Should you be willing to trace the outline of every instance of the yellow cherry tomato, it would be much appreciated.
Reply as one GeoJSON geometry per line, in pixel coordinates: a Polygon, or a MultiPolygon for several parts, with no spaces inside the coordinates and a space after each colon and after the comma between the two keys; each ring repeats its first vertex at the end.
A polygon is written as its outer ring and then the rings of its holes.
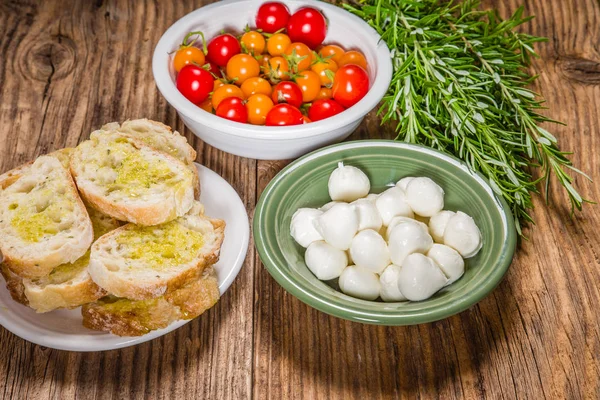
{"type": "Polygon", "coordinates": [[[297,84],[301,89],[303,98],[303,102],[312,102],[316,98],[319,93],[321,87],[320,80],[319,76],[314,72],[309,70],[310,71],[303,71],[299,73],[295,80],[297,84]]]}
{"type": "Polygon", "coordinates": [[[270,58],[268,62],[269,66],[267,71],[267,75],[271,82],[276,82],[290,79],[289,69],[289,65],[287,61],[282,57],[277,56],[270,58]]]}
{"type": "Polygon", "coordinates": [[[339,63],[342,57],[345,53],[344,49],[339,46],[335,45],[326,45],[319,50],[319,54],[323,57],[328,57],[339,65],[339,63]]]}
{"type": "Polygon", "coordinates": [[[255,55],[259,55],[263,53],[265,49],[266,43],[264,36],[260,33],[255,31],[250,31],[243,34],[241,38],[241,42],[250,54],[255,55]]]}
{"type": "Polygon", "coordinates": [[[248,98],[246,106],[248,113],[248,120],[251,124],[258,125],[264,125],[268,112],[272,109],[274,105],[272,99],[268,96],[264,94],[254,94],[248,98]]]}
{"type": "Polygon", "coordinates": [[[250,98],[249,97],[255,94],[264,94],[270,96],[272,92],[272,87],[268,81],[260,77],[253,77],[248,79],[241,85],[241,89],[244,93],[246,97],[250,98]]]}
{"type": "Polygon", "coordinates": [[[278,56],[284,54],[288,47],[290,46],[291,42],[290,38],[285,34],[281,33],[277,33],[272,35],[267,41],[267,49],[268,53],[272,56],[278,56]]]}
{"type": "Polygon", "coordinates": [[[308,46],[303,43],[298,42],[294,42],[289,45],[285,52],[287,56],[286,58],[289,60],[290,66],[293,72],[298,72],[306,70],[310,68],[313,60],[313,52],[308,46]]]}
{"type": "Polygon", "coordinates": [[[220,79],[215,79],[214,81],[213,88],[213,92],[214,92],[219,88],[225,85],[225,83],[220,79]]]}
{"type": "Polygon", "coordinates": [[[217,109],[218,105],[225,99],[231,97],[238,97],[244,100],[246,97],[243,92],[238,86],[231,84],[225,84],[213,92],[212,99],[212,103],[213,109],[217,109]]]}
{"type": "Polygon", "coordinates": [[[189,47],[184,47],[176,51],[175,55],[173,59],[173,64],[176,72],[178,72],[185,66],[191,64],[196,64],[200,66],[204,65],[205,61],[205,56],[203,52],[198,48],[191,46],[189,47]]]}
{"type": "Polygon", "coordinates": [[[208,98],[198,105],[200,106],[199,107],[206,111],[210,113],[212,113],[213,109],[212,106],[212,102],[211,98],[208,98]]]}
{"type": "Polygon", "coordinates": [[[338,63],[338,66],[341,67],[345,65],[352,64],[357,65],[361,67],[367,71],[367,63],[366,59],[363,54],[357,51],[348,51],[343,55],[338,63]]]}
{"type": "Polygon", "coordinates": [[[332,78],[338,69],[337,63],[331,59],[325,59],[320,61],[319,61],[311,66],[311,70],[319,76],[322,87],[323,86],[332,85],[332,78]]]}
{"type": "Polygon", "coordinates": [[[319,92],[316,97],[315,100],[325,99],[329,99],[332,98],[332,89],[330,88],[325,87],[321,87],[319,92]]]}
{"type": "Polygon", "coordinates": [[[227,64],[226,71],[228,79],[235,80],[236,85],[240,85],[249,78],[259,76],[260,72],[260,66],[257,60],[249,54],[237,54],[230,59],[227,64]]]}

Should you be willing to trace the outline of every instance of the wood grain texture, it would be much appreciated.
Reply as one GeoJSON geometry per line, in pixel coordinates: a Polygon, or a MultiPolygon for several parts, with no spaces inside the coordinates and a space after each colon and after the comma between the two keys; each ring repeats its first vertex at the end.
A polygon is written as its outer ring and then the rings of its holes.
{"type": "MultiPolygon", "coordinates": [[[[253,398],[370,399],[407,398],[465,398],[600,399],[600,242],[598,206],[588,207],[570,219],[563,192],[553,185],[548,208],[538,199],[534,216],[538,225],[528,232],[532,240],[523,243],[505,279],[489,297],[467,311],[440,322],[411,327],[376,327],[344,321],[313,310],[283,290],[267,273],[251,246],[242,272],[216,307],[178,330],[153,341],[132,348],[93,354],[62,352],[30,344],[0,327],[0,395],[4,398],[112,399],[117,398],[253,398]]],[[[210,1],[118,1],[0,0],[0,171],[4,171],[54,149],[77,144],[103,123],[146,116],[164,122],[184,133],[198,151],[198,161],[219,173],[236,188],[251,216],[258,197],[268,182],[287,162],[261,162],[232,156],[205,145],[187,130],[155,88],[151,71],[151,54],[160,34],[178,18],[210,1]]],[[[525,0],[526,12],[538,17],[524,28],[534,34],[549,37],[549,42],[537,46],[541,56],[532,67],[541,76],[534,89],[545,94],[551,116],[568,124],[551,128],[565,149],[574,151],[573,162],[600,183],[600,4],[595,0],[525,0]]],[[[381,133],[377,118],[371,114],[351,138],[394,137],[389,129],[381,133]]],[[[498,7],[502,16],[512,13],[523,0],[487,1],[483,4],[498,7]]],[[[600,200],[599,185],[577,178],[585,196],[600,200]]]]}

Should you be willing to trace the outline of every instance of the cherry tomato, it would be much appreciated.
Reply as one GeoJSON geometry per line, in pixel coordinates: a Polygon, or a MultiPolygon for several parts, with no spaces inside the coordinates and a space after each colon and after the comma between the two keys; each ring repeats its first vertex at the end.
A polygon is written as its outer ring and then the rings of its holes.
{"type": "Polygon", "coordinates": [[[220,78],[224,78],[223,73],[219,66],[218,66],[213,62],[208,61],[209,68],[209,72],[215,77],[220,78]]]}
{"type": "Polygon", "coordinates": [[[206,111],[210,113],[212,113],[213,109],[212,104],[212,100],[209,98],[208,98],[198,105],[200,106],[199,107],[206,111]]]}
{"type": "Polygon", "coordinates": [[[366,59],[363,54],[357,51],[347,51],[341,58],[338,64],[339,68],[340,67],[351,64],[357,65],[366,70],[367,68],[367,63],[366,59]]]}
{"type": "Polygon", "coordinates": [[[208,71],[195,65],[187,65],[182,68],[177,76],[176,85],[177,89],[189,100],[194,104],[198,105],[208,97],[213,87],[213,77],[208,71]]]}
{"type": "Polygon", "coordinates": [[[303,116],[303,124],[306,124],[312,122],[309,117],[308,117],[304,115],[303,116]]]}
{"type": "Polygon", "coordinates": [[[219,88],[225,85],[225,83],[220,79],[215,79],[213,85],[213,92],[214,92],[219,88]]]}
{"type": "Polygon", "coordinates": [[[333,99],[345,107],[348,108],[360,101],[367,93],[369,89],[369,81],[367,73],[364,69],[359,66],[353,64],[349,64],[339,68],[335,75],[332,90],[333,99]]]}
{"type": "Polygon", "coordinates": [[[302,92],[302,96],[303,102],[310,102],[314,100],[317,96],[319,92],[321,87],[320,78],[315,72],[311,71],[304,71],[299,73],[295,80],[297,84],[300,88],[302,92]]]}
{"type": "Polygon", "coordinates": [[[273,88],[272,99],[275,104],[280,103],[287,103],[295,107],[299,108],[302,104],[303,99],[302,96],[302,92],[300,88],[296,83],[290,82],[280,82],[273,88]]]}
{"type": "Polygon", "coordinates": [[[270,126],[280,126],[299,125],[304,123],[304,117],[300,111],[295,107],[291,105],[282,103],[284,104],[276,104],[268,113],[265,121],[265,125],[270,126]]]}
{"type": "Polygon", "coordinates": [[[178,72],[185,66],[191,64],[195,64],[199,66],[204,65],[205,61],[205,56],[201,49],[191,46],[187,47],[181,48],[176,52],[173,60],[173,64],[176,72],[178,72]]]}
{"type": "Polygon", "coordinates": [[[236,84],[240,85],[249,78],[256,77],[260,74],[260,66],[257,60],[249,54],[236,54],[227,63],[226,71],[228,79],[235,80],[236,84]]]}
{"type": "Polygon", "coordinates": [[[327,26],[325,18],[317,9],[310,7],[306,7],[300,9],[293,14],[290,18],[287,25],[287,31],[290,38],[293,42],[300,42],[304,43],[313,49],[320,45],[325,38],[327,30],[327,26]]]}
{"type": "Polygon", "coordinates": [[[253,95],[258,94],[263,94],[269,96],[272,94],[272,87],[268,81],[260,77],[252,77],[243,82],[241,89],[246,97],[248,98],[253,95]]]}
{"type": "Polygon", "coordinates": [[[308,46],[303,43],[298,42],[294,42],[289,45],[285,52],[287,56],[288,61],[293,72],[298,72],[306,70],[310,68],[313,60],[313,55],[312,51],[308,46]]]}
{"type": "Polygon", "coordinates": [[[323,119],[328,118],[341,112],[345,110],[344,107],[334,100],[330,99],[323,99],[314,101],[308,111],[309,118],[313,121],[318,121],[323,119]]]}
{"type": "Polygon", "coordinates": [[[222,101],[219,106],[216,110],[216,115],[223,118],[236,122],[245,123],[248,121],[248,112],[244,104],[242,99],[238,97],[231,97],[222,101]]]}
{"type": "Polygon", "coordinates": [[[285,34],[281,33],[277,33],[268,38],[267,43],[267,49],[268,53],[272,56],[278,56],[283,55],[292,42],[289,36],[285,34]]]}
{"type": "Polygon", "coordinates": [[[209,61],[213,62],[220,67],[225,67],[230,59],[235,55],[241,53],[241,47],[237,39],[232,34],[224,34],[217,36],[210,41],[208,45],[208,50],[207,57],[209,61]]]}
{"type": "Polygon", "coordinates": [[[273,102],[269,96],[262,94],[254,94],[248,98],[246,105],[247,110],[248,114],[248,122],[254,125],[264,125],[268,113],[274,106],[273,102]]]}
{"type": "Polygon", "coordinates": [[[332,92],[331,88],[323,87],[322,86],[315,100],[326,99],[330,99],[332,96],[332,92]]]}
{"type": "Polygon", "coordinates": [[[269,68],[269,61],[272,57],[269,53],[258,56],[257,57],[257,62],[258,60],[260,64],[263,71],[267,71],[269,68]]]}
{"type": "Polygon", "coordinates": [[[342,57],[345,53],[344,49],[342,47],[335,45],[326,45],[319,50],[319,54],[323,57],[328,57],[339,65],[339,63],[342,57]]]}
{"type": "Polygon", "coordinates": [[[286,25],[290,17],[289,9],[284,4],[277,2],[264,2],[259,9],[255,19],[256,27],[267,33],[273,33],[286,27],[286,25]]]}
{"type": "Polygon", "coordinates": [[[323,59],[319,60],[311,66],[311,70],[319,76],[322,87],[323,86],[331,85],[332,81],[334,74],[338,69],[336,62],[331,59],[323,59]]]}
{"type": "Polygon", "coordinates": [[[216,110],[222,101],[227,98],[234,97],[238,97],[244,99],[245,97],[243,92],[238,86],[231,84],[225,84],[214,91],[212,95],[212,104],[214,109],[216,110]]]}
{"type": "Polygon", "coordinates": [[[282,57],[271,57],[268,62],[269,66],[266,74],[273,84],[280,81],[285,81],[290,79],[289,69],[289,65],[287,61],[282,57]]]}
{"type": "Polygon", "coordinates": [[[255,31],[249,31],[244,33],[241,38],[241,42],[248,52],[250,54],[255,55],[259,55],[263,53],[266,45],[265,37],[260,33],[255,31]]]}

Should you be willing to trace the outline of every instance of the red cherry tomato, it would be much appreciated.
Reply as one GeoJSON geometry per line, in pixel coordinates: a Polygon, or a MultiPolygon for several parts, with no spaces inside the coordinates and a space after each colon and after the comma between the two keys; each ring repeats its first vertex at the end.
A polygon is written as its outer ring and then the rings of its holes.
{"type": "Polygon", "coordinates": [[[272,94],[272,99],[275,104],[282,103],[286,103],[298,108],[302,105],[303,99],[303,95],[302,91],[299,86],[295,83],[287,81],[283,81],[274,86],[272,94]]]}
{"type": "Polygon", "coordinates": [[[246,107],[243,103],[242,99],[238,97],[231,97],[225,99],[221,102],[216,110],[216,115],[223,118],[233,121],[243,123],[248,123],[248,112],[246,107]]]}
{"type": "Polygon", "coordinates": [[[289,9],[284,4],[277,2],[267,2],[262,4],[257,13],[255,20],[257,28],[267,33],[273,33],[286,27],[287,24],[290,17],[289,9]]]}
{"type": "Polygon", "coordinates": [[[193,103],[197,105],[207,99],[214,86],[214,80],[211,74],[206,70],[195,65],[185,65],[180,71],[177,76],[176,85],[177,89],[189,100],[193,103]]]}
{"type": "Polygon", "coordinates": [[[282,126],[299,125],[304,123],[304,117],[300,111],[295,107],[291,105],[287,104],[277,104],[269,111],[266,117],[265,126],[282,126]]]}
{"type": "Polygon", "coordinates": [[[225,67],[230,58],[241,52],[241,47],[237,39],[232,34],[224,34],[217,36],[210,41],[207,48],[208,52],[207,56],[208,60],[220,67],[225,67]]]}
{"type": "Polygon", "coordinates": [[[209,72],[218,78],[224,78],[223,73],[219,67],[214,62],[210,62],[210,60],[207,64],[209,65],[209,72]]]}
{"type": "Polygon", "coordinates": [[[339,68],[334,77],[332,92],[333,99],[345,107],[348,108],[360,101],[367,93],[369,89],[369,81],[367,73],[364,69],[359,66],[353,64],[349,64],[339,68]]]}
{"type": "Polygon", "coordinates": [[[306,44],[312,49],[314,49],[322,43],[325,38],[327,30],[327,26],[325,18],[317,9],[310,7],[306,7],[300,9],[293,14],[288,21],[287,28],[288,34],[292,42],[301,42],[306,44]]]}
{"type": "Polygon", "coordinates": [[[313,121],[318,121],[332,116],[340,113],[344,111],[344,107],[334,100],[330,99],[322,99],[314,101],[308,111],[308,117],[313,121]]]}

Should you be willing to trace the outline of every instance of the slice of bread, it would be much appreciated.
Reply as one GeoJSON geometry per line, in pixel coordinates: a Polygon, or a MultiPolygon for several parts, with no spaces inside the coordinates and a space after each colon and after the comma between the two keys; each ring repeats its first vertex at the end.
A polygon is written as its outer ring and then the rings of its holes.
{"type": "Polygon", "coordinates": [[[217,278],[211,265],[202,271],[195,279],[178,289],[161,297],[145,300],[137,301],[109,296],[96,302],[87,304],[82,307],[83,325],[90,329],[105,331],[121,336],[138,336],[146,334],[153,330],[164,328],[174,321],[181,319],[193,319],[216,304],[220,297],[217,278]]]}
{"type": "Polygon", "coordinates": [[[92,245],[89,272],[95,282],[109,293],[116,296],[136,300],[146,300],[166,294],[182,286],[194,278],[198,272],[217,261],[224,236],[225,222],[221,220],[210,219],[202,214],[203,209],[197,201],[188,214],[176,220],[157,226],[147,227],[131,224],[126,225],[105,235],[92,245]]]}
{"type": "Polygon", "coordinates": [[[119,220],[126,221],[141,225],[149,226],[171,221],[185,214],[192,206],[194,199],[193,183],[194,179],[192,172],[182,162],[171,156],[146,145],[142,142],[119,134],[107,132],[95,135],[89,140],[81,143],[75,150],[70,162],[71,172],[83,197],[94,208],[119,220]]]}
{"type": "Polygon", "coordinates": [[[0,191],[0,250],[3,256],[3,262],[16,274],[25,278],[39,278],[47,275],[58,265],[75,261],[85,254],[93,240],[93,232],[92,225],[85,207],[77,192],[76,187],[69,173],[57,158],[50,156],[41,156],[30,166],[13,175],[12,182],[0,191]]]}
{"type": "Polygon", "coordinates": [[[24,291],[23,278],[13,273],[4,263],[0,263],[0,273],[4,278],[6,282],[6,286],[13,300],[27,306],[29,305],[28,299],[25,295],[24,291]]]}
{"type": "MultiPolygon", "coordinates": [[[[89,263],[90,253],[88,250],[85,255],[73,263],[64,264],[54,268],[48,276],[32,280],[28,279],[23,280],[24,294],[28,301],[30,307],[41,313],[60,308],[74,308],[101,298],[107,293],[92,281],[87,268],[89,263]]],[[[87,208],[94,230],[94,241],[120,226],[118,221],[91,208],[87,208]]]]}
{"type": "Polygon", "coordinates": [[[101,129],[92,133],[92,136],[106,132],[115,131],[127,137],[142,141],[149,146],[161,151],[165,152],[182,161],[192,172],[194,176],[194,190],[196,199],[199,199],[200,191],[198,172],[194,163],[197,154],[195,150],[188,144],[187,139],[176,131],[172,131],[170,127],[159,122],[146,119],[139,119],[135,120],[129,120],[120,125],[116,122],[109,123],[101,127],[101,129]]]}
{"type": "MultiPolygon", "coordinates": [[[[32,161],[18,167],[12,170],[6,172],[0,175],[0,189],[5,189],[13,183],[24,173],[30,168],[34,161],[32,161]]],[[[61,163],[67,170],[69,169],[70,157],[74,148],[64,148],[48,154],[48,156],[52,156],[58,159],[61,163]]]]}

